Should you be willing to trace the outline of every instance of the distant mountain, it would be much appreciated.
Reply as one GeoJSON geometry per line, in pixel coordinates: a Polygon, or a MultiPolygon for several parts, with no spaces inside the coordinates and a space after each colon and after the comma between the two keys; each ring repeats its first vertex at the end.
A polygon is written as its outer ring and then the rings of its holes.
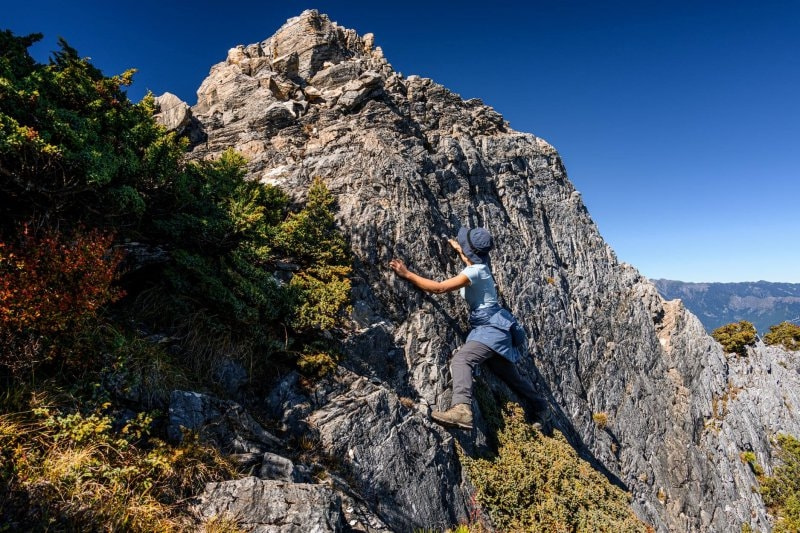
{"type": "Polygon", "coordinates": [[[800,323],[800,284],[768,282],[764,281],[735,283],[692,283],[660,279],[652,280],[660,293],[666,300],[681,299],[689,310],[698,317],[709,332],[722,325],[741,320],[747,320],[753,323],[759,333],[767,332],[770,326],[785,321],[800,323]]]}

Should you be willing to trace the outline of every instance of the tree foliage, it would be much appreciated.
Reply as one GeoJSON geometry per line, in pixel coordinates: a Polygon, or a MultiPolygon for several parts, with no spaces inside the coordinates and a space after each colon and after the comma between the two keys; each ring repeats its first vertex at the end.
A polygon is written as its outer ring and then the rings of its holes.
{"type": "Polygon", "coordinates": [[[775,517],[775,532],[784,533],[800,531],[800,440],[786,433],[777,435],[778,455],[781,464],[774,469],[773,475],[762,479],[761,493],[765,503],[775,517]]]}
{"type": "Polygon", "coordinates": [[[309,189],[306,205],[300,212],[290,215],[281,226],[277,235],[280,249],[283,255],[308,267],[292,278],[291,286],[300,293],[301,301],[292,320],[294,326],[301,329],[329,329],[335,327],[349,307],[350,282],[348,278],[351,269],[346,243],[343,237],[336,229],[334,218],[335,201],[320,178],[315,178],[309,189]]]}
{"type": "Polygon", "coordinates": [[[63,221],[70,223],[80,220],[91,226],[133,226],[145,213],[149,197],[173,176],[182,152],[176,138],[164,134],[152,119],[153,99],[147,98],[137,105],[129,101],[123,88],[131,83],[134,70],[129,70],[118,76],[106,77],[64,41],[60,41],[60,51],[54,53],[49,64],[39,64],[30,57],[26,49],[42,37],[38,34],[18,38],[7,31],[0,33],[0,140],[0,227],[8,232],[18,220],[36,220],[54,226],[63,221]]]}
{"type": "MultiPolygon", "coordinates": [[[[151,95],[136,105],[129,101],[123,89],[132,81],[133,70],[108,78],[63,41],[48,65],[35,62],[26,50],[42,36],[16,37],[7,31],[0,34],[0,188],[0,236],[13,243],[21,222],[51,237],[56,228],[95,227],[105,235],[115,233],[117,240],[133,239],[166,249],[170,259],[128,288],[131,301],[141,301],[142,293],[159,294],[158,305],[148,310],[152,329],[184,328],[188,323],[209,333],[207,339],[233,339],[251,351],[279,350],[299,354],[303,347],[292,347],[291,339],[313,340],[314,332],[340,326],[348,310],[350,266],[346,243],[334,223],[335,201],[320,178],[311,184],[305,206],[291,206],[287,195],[277,188],[245,180],[245,159],[231,150],[212,161],[185,161],[186,141],[155,124],[151,95]],[[288,274],[277,272],[277,264],[289,262],[294,266],[288,274]]],[[[31,278],[4,278],[22,291],[31,278]]],[[[58,291],[56,279],[43,281],[42,290],[58,291]]],[[[108,276],[103,268],[92,275],[108,276]]]]}
{"type": "Polygon", "coordinates": [[[771,326],[769,332],[764,337],[765,344],[770,345],[781,345],[788,350],[796,351],[800,349],[800,326],[787,321],[785,321],[779,324],[771,326]]]}
{"type": "Polygon", "coordinates": [[[25,229],[16,243],[0,241],[0,350],[0,364],[15,370],[33,367],[45,361],[63,358],[68,363],[81,366],[92,364],[91,353],[85,353],[74,346],[84,330],[94,322],[101,307],[118,299],[122,293],[119,288],[112,286],[122,255],[119,250],[110,251],[112,236],[95,230],[91,231],[74,230],[69,236],[53,230],[43,231],[39,236],[25,229]]]}
{"type": "Polygon", "coordinates": [[[719,342],[727,353],[736,353],[742,356],[746,355],[746,347],[754,345],[757,338],[757,333],[754,325],[750,322],[743,320],[737,323],[732,323],[716,329],[712,332],[712,337],[719,342]]]}
{"type": "Polygon", "coordinates": [[[251,373],[278,363],[296,365],[309,376],[320,376],[338,364],[330,330],[344,325],[349,307],[350,261],[345,240],[335,226],[335,200],[320,178],[311,183],[305,204],[293,204],[282,190],[245,179],[245,159],[231,150],[212,161],[186,161],[187,142],[159,126],[153,119],[153,97],[130,103],[123,88],[131,82],[133,70],[108,78],[63,41],[48,64],[37,64],[27,51],[42,35],[18,37],[7,31],[0,33],[0,383],[7,385],[0,397],[0,522],[21,530],[196,530],[186,519],[189,499],[207,480],[234,475],[206,446],[169,446],[151,434],[166,425],[147,416],[130,422],[130,404],[162,403],[176,383],[193,383],[198,389],[215,387],[211,379],[193,366],[192,359],[211,359],[218,346],[226,357],[247,356],[251,373]],[[11,385],[32,386],[45,380],[52,389],[64,391],[71,406],[48,413],[38,409],[41,390],[30,393],[31,402],[19,402],[11,385]],[[133,241],[164,252],[160,261],[140,264],[119,252],[133,241]],[[114,410],[105,398],[125,401],[125,408],[114,410]],[[152,338],[171,339],[168,347],[155,343],[152,338]]]}

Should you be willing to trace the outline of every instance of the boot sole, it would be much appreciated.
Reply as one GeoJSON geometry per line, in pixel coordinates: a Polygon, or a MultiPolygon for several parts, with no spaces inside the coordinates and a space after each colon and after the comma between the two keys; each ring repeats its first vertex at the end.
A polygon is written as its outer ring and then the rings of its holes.
{"type": "Polygon", "coordinates": [[[431,418],[437,423],[444,426],[451,427],[455,427],[460,429],[469,430],[473,430],[473,425],[468,425],[461,423],[441,419],[436,417],[432,415],[431,418]]]}

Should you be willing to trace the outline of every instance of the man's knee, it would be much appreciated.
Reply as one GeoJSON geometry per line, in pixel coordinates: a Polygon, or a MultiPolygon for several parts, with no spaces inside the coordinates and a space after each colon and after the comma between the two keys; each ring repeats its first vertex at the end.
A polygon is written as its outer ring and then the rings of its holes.
{"type": "Polygon", "coordinates": [[[453,359],[457,359],[476,363],[480,363],[490,358],[494,353],[491,349],[481,343],[474,341],[468,341],[457,351],[453,359]]]}

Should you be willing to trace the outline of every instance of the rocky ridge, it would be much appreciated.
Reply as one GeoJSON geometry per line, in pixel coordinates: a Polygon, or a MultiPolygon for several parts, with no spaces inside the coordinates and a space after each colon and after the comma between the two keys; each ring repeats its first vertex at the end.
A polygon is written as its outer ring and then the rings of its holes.
{"type": "MultiPolygon", "coordinates": [[[[303,505],[293,493],[307,491],[333,511],[315,518],[315,531],[339,530],[344,523],[357,530],[374,531],[448,527],[471,516],[471,489],[458,464],[453,436],[427,419],[429,409],[449,407],[448,356],[462,341],[467,328],[464,305],[455,295],[427,296],[396,279],[386,266],[391,257],[400,257],[425,277],[440,278],[458,273],[458,266],[441,235],[451,235],[461,225],[488,227],[497,241],[491,260],[501,295],[530,333],[524,371],[552,402],[559,427],[581,453],[632,493],[634,512],[658,531],[739,531],[744,523],[768,531],[767,510],[751,488],[757,481],[739,453],[752,450],[769,474],[773,460],[769,437],[779,431],[800,435],[798,358],[760,345],[745,359],[729,359],[679,301],[665,302],[651,283],[630,266],[619,262],[594,225],[556,150],[541,138],[512,130],[499,114],[477,99],[465,100],[429,79],[395,73],[371,35],[359,36],[313,10],[290,20],[267,41],[234,48],[201,85],[191,118],[181,120],[194,144],[191,158],[212,158],[231,146],[248,158],[251,179],[278,184],[300,200],[314,176],[320,176],[339,201],[338,223],[349,239],[355,259],[353,326],[344,343],[347,356],[336,376],[308,393],[289,375],[265,402],[289,435],[313,428],[325,453],[338,458],[350,474],[348,480],[333,480],[336,493],[306,487],[314,479],[286,476],[294,469],[267,469],[266,477],[284,476],[269,485],[247,477],[234,486],[208,487],[198,509],[206,516],[237,503],[237,513],[248,513],[240,494],[262,495],[283,490],[286,506],[303,505]],[[592,421],[593,414],[605,413],[610,421],[602,428],[592,421]]],[[[294,513],[281,508],[284,530],[259,514],[246,522],[256,531],[290,531],[294,513]]],[[[481,423],[471,435],[454,434],[468,451],[486,445],[481,423]]],[[[170,410],[175,425],[198,416],[183,413],[177,400],[170,410]]],[[[259,446],[242,452],[265,454],[274,446],[263,434],[259,446]]]]}

